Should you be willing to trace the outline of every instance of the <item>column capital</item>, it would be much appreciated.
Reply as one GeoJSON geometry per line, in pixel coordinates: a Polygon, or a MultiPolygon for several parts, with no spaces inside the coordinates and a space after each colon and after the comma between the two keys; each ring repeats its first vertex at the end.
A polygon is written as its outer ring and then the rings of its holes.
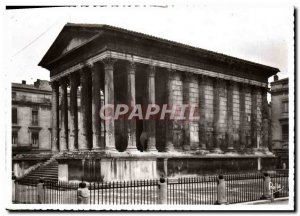
{"type": "Polygon", "coordinates": [[[103,63],[105,68],[111,68],[112,69],[114,65],[114,64],[117,60],[113,58],[109,57],[105,58],[100,61],[103,63]]]}
{"type": "Polygon", "coordinates": [[[232,90],[234,86],[236,82],[235,82],[232,80],[228,80],[226,81],[227,85],[227,88],[231,90],[231,88],[232,90]]]}
{"type": "Polygon", "coordinates": [[[251,93],[252,94],[257,94],[259,91],[259,87],[255,85],[250,85],[251,93]]]}
{"type": "Polygon", "coordinates": [[[201,74],[200,76],[199,74],[199,79],[200,83],[204,83],[211,78],[205,75],[201,74]]]}
{"type": "Polygon", "coordinates": [[[167,77],[169,80],[173,78],[177,72],[177,70],[170,68],[168,68],[167,71],[167,77]]]}
{"type": "Polygon", "coordinates": [[[53,81],[51,82],[50,83],[50,84],[52,88],[53,89],[57,89],[59,86],[59,82],[57,81],[53,81]]]}
{"type": "Polygon", "coordinates": [[[130,74],[135,74],[136,68],[136,63],[133,61],[127,61],[126,64],[127,73],[130,74]]]}
{"type": "Polygon", "coordinates": [[[184,80],[190,82],[188,81],[192,81],[194,77],[194,74],[189,72],[185,72],[184,75],[184,80]]]}
{"type": "Polygon", "coordinates": [[[69,81],[68,77],[64,77],[60,79],[59,82],[60,86],[63,88],[67,87],[69,83],[69,81]]]}
{"type": "Polygon", "coordinates": [[[173,74],[177,72],[177,70],[173,68],[167,68],[167,72],[171,74],[173,74]]]}
{"type": "Polygon", "coordinates": [[[212,78],[213,80],[213,85],[220,85],[222,81],[222,79],[218,77],[214,77],[212,78]]]}
{"type": "Polygon", "coordinates": [[[156,70],[156,66],[152,64],[151,64],[147,66],[147,73],[149,77],[155,77],[156,70]]]}
{"type": "Polygon", "coordinates": [[[73,74],[69,74],[68,77],[70,85],[77,85],[75,86],[79,85],[79,77],[77,73],[71,73],[73,74]]]}

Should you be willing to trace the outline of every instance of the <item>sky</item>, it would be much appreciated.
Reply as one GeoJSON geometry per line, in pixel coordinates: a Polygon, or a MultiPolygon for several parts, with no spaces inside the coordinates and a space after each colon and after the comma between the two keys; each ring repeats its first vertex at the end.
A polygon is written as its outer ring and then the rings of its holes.
{"type": "Polygon", "coordinates": [[[5,30],[4,41],[5,57],[5,72],[11,82],[20,82],[25,79],[28,83],[32,83],[37,79],[50,80],[49,71],[38,66],[37,65],[49,48],[63,27],[67,22],[76,23],[88,23],[107,24],[140,32],[221,53],[278,68],[281,72],[277,75],[281,78],[289,77],[289,73],[293,73],[292,61],[293,57],[293,7],[269,7],[237,6],[233,7],[201,5],[175,4],[164,8],[139,5],[139,7],[118,5],[120,7],[88,7],[40,9],[12,10],[6,10],[4,26],[5,30]]]}

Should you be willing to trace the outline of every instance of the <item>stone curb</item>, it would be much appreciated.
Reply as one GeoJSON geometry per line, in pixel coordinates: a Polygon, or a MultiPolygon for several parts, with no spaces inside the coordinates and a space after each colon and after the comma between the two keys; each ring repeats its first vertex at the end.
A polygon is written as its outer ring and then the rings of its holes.
{"type": "Polygon", "coordinates": [[[239,204],[246,205],[252,205],[263,204],[267,204],[277,202],[289,200],[289,197],[283,197],[281,198],[277,198],[272,201],[271,199],[265,200],[260,200],[248,202],[241,203],[237,203],[237,204],[241,205],[239,204]]]}

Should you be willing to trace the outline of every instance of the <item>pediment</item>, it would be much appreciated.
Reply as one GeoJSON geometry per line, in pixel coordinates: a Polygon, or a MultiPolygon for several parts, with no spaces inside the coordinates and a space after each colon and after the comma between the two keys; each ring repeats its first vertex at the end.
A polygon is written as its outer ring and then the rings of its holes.
{"type": "Polygon", "coordinates": [[[60,54],[61,55],[62,55],[70,51],[75,48],[80,46],[86,42],[91,38],[89,37],[84,37],[86,36],[78,37],[79,36],[72,38],[68,41],[69,42],[62,47],[65,47],[60,54]]]}
{"type": "Polygon", "coordinates": [[[64,27],[60,33],[39,64],[40,65],[46,65],[52,61],[69,52],[81,46],[97,35],[99,31],[86,31],[85,29],[77,28],[68,28],[64,27]]]}

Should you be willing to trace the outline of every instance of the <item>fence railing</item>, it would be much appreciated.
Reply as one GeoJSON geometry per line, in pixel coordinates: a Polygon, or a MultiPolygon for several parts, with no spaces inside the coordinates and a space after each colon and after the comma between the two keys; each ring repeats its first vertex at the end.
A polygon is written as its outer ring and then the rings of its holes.
{"type": "MultiPolygon", "coordinates": [[[[119,181],[113,182],[90,182],[86,183],[88,191],[88,204],[101,204],[136,205],[159,204],[163,202],[162,196],[166,204],[175,205],[210,205],[219,204],[219,198],[224,190],[224,196],[227,204],[239,203],[258,200],[262,198],[266,198],[266,193],[271,194],[272,197],[288,197],[289,193],[289,186],[288,171],[280,172],[268,173],[267,176],[262,173],[232,174],[223,175],[222,177],[218,176],[203,176],[195,177],[166,179],[166,183],[162,183],[158,180],[119,181]],[[221,181],[225,182],[222,187],[221,181]]],[[[45,180],[40,186],[36,181],[23,179],[15,182],[13,192],[13,203],[34,203],[57,204],[78,204],[78,193],[79,183],[61,182],[49,181],[45,180]]]]}
{"type": "Polygon", "coordinates": [[[217,196],[217,176],[205,176],[201,177],[184,178],[174,179],[167,179],[168,204],[185,204],[212,205],[216,202],[217,196]]]}

